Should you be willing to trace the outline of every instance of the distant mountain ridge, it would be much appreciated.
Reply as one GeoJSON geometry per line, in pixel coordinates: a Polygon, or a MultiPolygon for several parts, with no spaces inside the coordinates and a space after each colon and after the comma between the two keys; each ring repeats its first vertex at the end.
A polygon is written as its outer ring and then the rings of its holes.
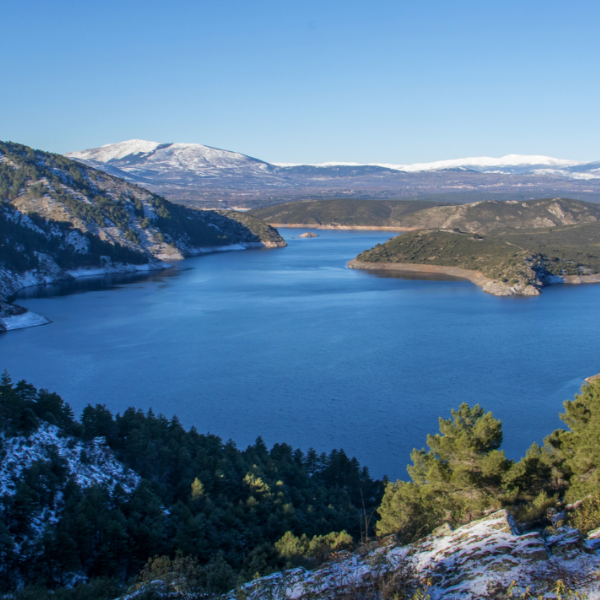
{"type": "Polygon", "coordinates": [[[269,163],[235,152],[215,148],[196,143],[161,143],[134,139],[91,149],[67,153],[67,157],[87,161],[93,161],[106,164],[122,161],[133,164],[144,160],[162,162],[168,155],[178,161],[181,169],[191,169],[201,164],[224,168],[235,166],[259,165],[265,170],[269,167],[288,169],[296,167],[319,167],[325,169],[331,167],[347,166],[352,167],[379,167],[391,170],[409,172],[432,171],[459,168],[485,172],[500,169],[517,169],[528,172],[541,168],[549,168],[566,169],[591,165],[596,165],[595,169],[599,171],[596,177],[600,178],[600,163],[588,163],[537,155],[528,155],[510,154],[500,158],[482,157],[475,157],[409,164],[340,162],[310,163],[269,163]]]}
{"type": "Polygon", "coordinates": [[[490,201],[450,205],[421,201],[323,200],[296,202],[251,210],[252,215],[276,226],[309,227],[328,229],[341,229],[364,228],[395,230],[429,229],[433,228],[450,230],[457,228],[463,231],[485,233],[510,229],[535,229],[596,222],[600,220],[600,205],[582,201],[562,198],[553,198],[525,201],[490,201]]]}
{"type": "Polygon", "coordinates": [[[66,156],[148,188],[173,200],[185,204],[202,204],[210,206],[239,206],[252,207],[276,204],[294,199],[349,197],[360,198],[398,198],[437,194],[467,194],[480,193],[499,194],[516,193],[515,199],[529,199],[545,196],[567,196],[600,201],[600,162],[587,163],[538,155],[528,156],[513,154],[499,158],[475,157],[437,161],[429,163],[401,164],[384,163],[368,164],[333,162],[314,164],[271,163],[239,153],[194,143],[162,143],[135,139],[91,149],[67,153],[66,156]]]}

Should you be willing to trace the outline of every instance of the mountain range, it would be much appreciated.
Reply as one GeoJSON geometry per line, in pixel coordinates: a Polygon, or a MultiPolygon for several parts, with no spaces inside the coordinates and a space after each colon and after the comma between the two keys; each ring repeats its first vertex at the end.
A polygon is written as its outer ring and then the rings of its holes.
{"type": "Polygon", "coordinates": [[[257,207],[304,199],[321,199],[347,197],[369,199],[409,198],[469,202],[488,199],[508,199],[523,200],[549,196],[565,196],[591,201],[600,201],[600,162],[581,162],[542,156],[508,155],[500,158],[476,157],[411,164],[371,164],[343,163],[303,164],[271,163],[239,153],[191,143],[161,143],[142,140],[131,140],[91,149],[67,153],[68,157],[145,187],[171,200],[185,204],[213,207],[257,207]]]}

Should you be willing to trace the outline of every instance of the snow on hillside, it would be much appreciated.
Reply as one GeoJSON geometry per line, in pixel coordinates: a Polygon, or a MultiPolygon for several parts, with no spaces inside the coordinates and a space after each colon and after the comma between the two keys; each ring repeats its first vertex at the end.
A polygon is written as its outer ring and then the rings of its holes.
{"type": "Polygon", "coordinates": [[[114,144],[108,144],[98,148],[69,153],[65,156],[86,160],[91,160],[104,163],[114,160],[118,160],[128,156],[152,153],[161,143],[143,140],[134,139],[114,144]]]}
{"type": "Polygon", "coordinates": [[[268,169],[268,164],[240,153],[218,149],[195,143],[161,143],[135,139],[108,145],[98,148],[75,152],[67,153],[67,157],[92,163],[111,164],[127,170],[127,167],[139,167],[141,162],[145,168],[197,171],[203,169],[229,169],[233,168],[268,169]]]}
{"type": "Polygon", "coordinates": [[[21,436],[7,438],[2,434],[2,447],[5,455],[0,466],[0,496],[13,495],[24,471],[30,468],[34,462],[51,460],[56,455],[64,460],[70,476],[83,488],[95,485],[105,485],[112,491],[119,483],[126,493],[131,493],[140,481],[139,476],[122,465],[115,457],[103,438],[96,438],[86,443],[61,433],[58,427],[44,422],[36,432],[32,433],[29,437],[21,436]]]}
{"type": "MultiPolygon", "coordinates": [[[[463,168],[477,170],[501,169],[512,167],[535,167],[542,166],[563,168],[583,164],[577,161],[568,160],[536,155],[525,155],[511,154],[500,158],[484,157],[473,157],[457,159],[444,160],[426,163],[401,164],[383,163],[373,163],[363,164],[351,162],[329,162],[311,165],[324,168],[334,166],[377,166],[400,171],[411,172],[433,171],[446,169],[463,168]]],[[[300,164],[284,163],[273,163],[280,167],[304,166],[300,164]]]]}
{"type": "Polygon", "coordinates": [[[57,427],[48,423],[42,423],[37,430],[28,437],[23,436],[7,437],[4,431],[0,436],[0,445],[3,455],[0,467],[0,498],[15,496],[18,484],[24,480],[25,472],[36,463],[41,463],[61,461],[66,470],[66,476],[59,486],[57,493],[33,510],[28,518],[28,533],[23,536],[20,542],[15,542],[14,550],[18,553],[23,549],[28,548],[40,538],[47,527],[58,523],[64,508],[63,493],[68,480],[72,478],[82,489],[97,485],[106,486],[111,494],[119,484],[126,494],[131,494],[140,482],[140,477],[120,463],[115,457],[103,438],[96,438],[88,442],[84,442],[64,433],[57,427]]]}
{"type": "MultiPolygon", "coordinates": [[[[195,170],[208,167],[225,168],[233,168],[262,165],[265,170],[270,164],[239,153],[218,149],[195,143],[162,143],[136,139],[118,143],[108,144],[98,148],[68,153],[65,156],[85,161],[91,161],[104,164],[117,161],[126,162],[138,162],[142,160],[155,166],[162,165],[177,169],[195,170]]],[[[418,172],[457,168],[480,170],[511,168],[543,167],[560,169],[585,164],[581,162],[538,155],[528,155],[510,154],[500,158],[484,157],[474,157],[436,161],[427,163],[402,164],[382,163],[330,162],[309,165],[300,163],[272,163],[279,167],[314,166],[323,168],[341,166],[377,166],[407,172],[418,172]]]]}
{"type": "Polygon", "coordinates": [[[461,167],[472,168],[477,170],[500,169],[511,167],[529,167],[541,165],[556,167],[568,167],[580,164],[580,162],[537,155],[526,155],[510,154],[500,158],[482,157],[473,157],[438,161],[427,163],[420,163],[401,165],[379,165],[404,171],[413,172],[445,169],[461,167]]]}
{"type": "MultiPolygon", "coordinates": [[[[453,531],[448,525],[440,527],[427,537],[407,546],[397,546],[390,539],[387,544],[367,547],[313,571],[295,569],[284,574],[278,573],[246,584],[242,589],[248,598],[255,600],[268,597],[280,600],[326,600],[352,596],[351,590],[368,592],[355,597],[381,597],[376,587],[386,576],[397,572],[425,584],[431,600],[474,600],[482,598],[507,598],[506,592],[514,581],[520,594],[528,586],[533,594],[549,594],[559,578],[591,600],[600,600],[600,529],[591,532],[585,540],[578,530],[563,526],[550,533],[538,532],[520,533],[513,519],[505,509],[465,525],[453,531]]],[[[227,600],[233,600],[236,595],[230,594],[227,600]]],[[[551,593],[543,598],[557,597],[551,593]]],[[[510,597],[522,597],[517,593],[510,597]]]]}

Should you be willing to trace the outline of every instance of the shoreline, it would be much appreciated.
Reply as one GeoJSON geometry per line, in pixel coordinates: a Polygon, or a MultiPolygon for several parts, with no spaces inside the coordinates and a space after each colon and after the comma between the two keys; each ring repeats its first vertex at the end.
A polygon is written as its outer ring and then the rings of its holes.
{"type": "Polygon", "coordinates": [[[275,223],[267,222],[270,226],[278,228],[298,228],[313,229],[336,230],[361,230],[388,231],[407,232],[422,229],[418,227],[369,226],[351,226],[327,224],[295,224],[275,223]]]}
{"type": "MultiPolygon", "coordinates": [[[[108,275],[160,271],[169,269],[174,266],[164,260],[183,260],[205,254],[249,249],[286,247],[285,241],[281,242],[265,241],[267,242],[242,242],[225,246],[189,248],[186,254],[179,257],[174,255],[160,254],[145,264],[116,263],[109,266],[81,268],[62,271],[53,274],[46,274],[33,271],[14,276],[10,294],[7,298],[14,297],[19,291],[31,287],[42,286],[65,281],[71,281],[88,277],[103,277],[108,275]]],[[[44,316],[33,312],[9,301],[0,299],[0,334],[13,330],[39,326],[53,322],[44,316]]]]}
{"type": "MultiPolygon", "coordinates": [[[[408,263],[388,263],[366,262],[353,259],[347,263],[347,267],[353,269],[376,271],[395,271],[416,274],[440,274],[447,275],[472,282],[485,292],[497,296],[536,296],[541,294],[540,289],[532,285],[528,285],[520,288],[487,278],[481,272],[457,267],[408,263]]],[[[549,276],[540,280],[540,287],[546,287],[557,284],[572,285],[600,283],[600,274],[592,275],[570,276],[549,276]]]]}
{"type": "Polygon", "coordinates": [[[360,261],[356,259],[352,259],[347,263],[347,267],[351,269],[368,270],[396,271],[409,273],[436,274],[440,274],[452,276],[463,280],[467,280],[483,288],[486,284],[493,283],[493,280],[487,278],[480,272],[457,267],[453,267],[407,263],[389,263],[367,262],[360,261]]]}

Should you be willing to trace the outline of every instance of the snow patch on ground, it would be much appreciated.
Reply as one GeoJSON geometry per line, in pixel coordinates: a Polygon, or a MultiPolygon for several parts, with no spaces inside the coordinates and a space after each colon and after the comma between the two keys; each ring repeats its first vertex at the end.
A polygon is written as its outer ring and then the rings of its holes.
{"type": "Polygon", "coordinates": [[[171,266],[161,261],[156,262],[150,262],[145,264],[137,265],[126,263],[114,263],[103,267],[91,268],[83,268],[68,270],[68,274],[75,278],[78,278],[94,276],[100,276],[108,274],[142,272],[146,272],[171,268],[171,266]]]}
{"type": "Polygon", "coordinates": [[[0,331],[2,324],[6,331],[43,325],[50,323],[52,322],[48,319],[35,313],[27,311],[27,312],[23,314],[4,317],[0,317],[0,331]]]}
{"type": "MultiPolygon", "coordinates": [[[[430,581],[428,592],[432,600],[474,600],[506,591],[514,580],[522,592],[527,585],[536,594],[549,594],[558,579],[564,580],[581,593],[586,593],[589,600],[600,600],[600,553],[594,531],[586,539],[576,530],[569,527],[560,527],[547,537],[540,532],[520,534],[510,514],[504,509],[484,518],[467,524],[453,531],[447,526],[441,527],[429,536],[411,545],[398,546],[391,542],[368,551],[368,547],[312,571],[297,569],[285,574],[279,573],[245,584],[244,590],[252,600],[269,597],[279,600],[328,599],[348,588],[356,588],[372,580],[374,575],[395,571],[403,567],[411,569],[419,581],[430,581]]],[[[231,600],[236,596],[231,594],[227,597],[231,600]]]]}
{"type": "Polygon", "coordinates": [[[0,496],[13,495],[24,471],[37,461],[48,461],[54,453],[65,460],[69,473],[81,487],[85,488],[94,485],[106,485],[111,492],[119,483],[126,493],[132,493],[140,481],[140,477],[119,462],[103,438],[96,438],[89,442],[84,442],[70,436],[61,435],[58,427],[44,422],[30,437],[20,436],[2,439],[5,455],[0,466],[0,496]]]}

